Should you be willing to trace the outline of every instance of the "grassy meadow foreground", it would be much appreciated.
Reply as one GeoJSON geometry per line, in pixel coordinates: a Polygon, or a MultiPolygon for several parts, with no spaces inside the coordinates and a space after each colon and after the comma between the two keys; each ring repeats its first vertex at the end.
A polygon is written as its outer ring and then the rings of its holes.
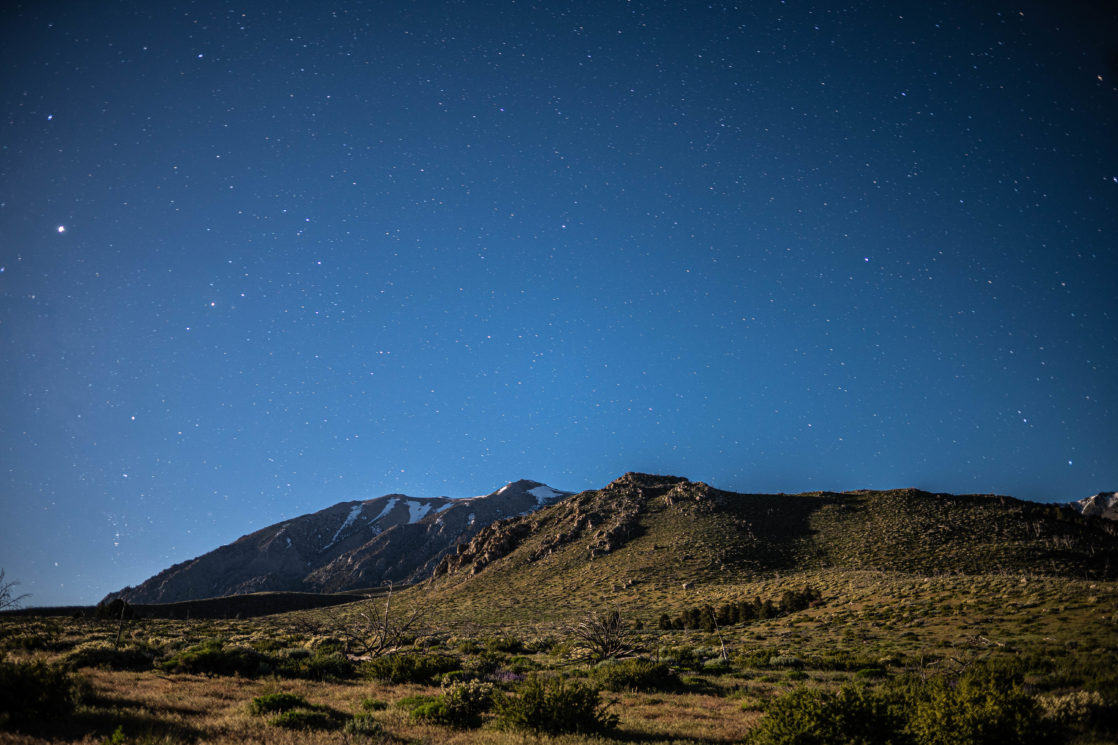
{"type": "Polygon", "coordinates": [[[581,614],[550,619],[509,606],[504,624],[472,622],[458,607],[438,606],[438,594],[420,587],[360,603],[246,620],[129,620],[8,616],[0,626],[3,654],[0,741],[15,743],[357,743],[579,743],[1038,742],[1097,743],[1118,742],[1118,582],[1019,575],[926,576],[880,571],[817,570],[746,582],[690,587],[643,604],[637,596],[601,606],[590,625],[581,614]]]}

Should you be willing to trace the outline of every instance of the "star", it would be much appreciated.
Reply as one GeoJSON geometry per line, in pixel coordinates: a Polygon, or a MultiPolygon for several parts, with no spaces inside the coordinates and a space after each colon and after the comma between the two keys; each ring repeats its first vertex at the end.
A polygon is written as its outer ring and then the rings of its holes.
{"type": "Polygon", "coordinates": [[[67,228],[63,225],[59,225],[58,227],[57,225],[57,232],[61,234],[65,232],[67,228]]]}

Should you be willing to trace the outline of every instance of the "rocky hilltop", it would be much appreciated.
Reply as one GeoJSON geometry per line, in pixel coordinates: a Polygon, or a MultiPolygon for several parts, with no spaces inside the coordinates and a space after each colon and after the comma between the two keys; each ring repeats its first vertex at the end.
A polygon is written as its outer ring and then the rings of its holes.
{"type": "Polygon", "coordinates": [[[865,571],[923,576],[1000,575],[1105,579],[1118,578],[1118,525],[1057,504],[1041,504],[999,495],[958,495],[910,489],[774,494],[733,493],[679,477],[628,473],[603,488],[573,495],[532,513],[492,523],[442,559],[421,591],[424,602],[476,619],[573,617],[589,608],[680,598],[697,587],[733,587],[763,578],[802,572],[865,571]]]}
{"type": "Polygon", "coordinates": [[[496,520],[526,514],[569,494],[535,481],[521,480],[509,484],[488,495],[461,499],[445,497],[417,498],[395,493],[363,501],[343,502],[323,510],[268,526],[194,559],[170,567],[137,586],[125,588],[104,598],[108,601],[119,597],[131,603],[166,603],[266,591],[337,592],[391,583],[406,583],[429,577],[434,566],[460,543],[468,540],[496,520]]]}

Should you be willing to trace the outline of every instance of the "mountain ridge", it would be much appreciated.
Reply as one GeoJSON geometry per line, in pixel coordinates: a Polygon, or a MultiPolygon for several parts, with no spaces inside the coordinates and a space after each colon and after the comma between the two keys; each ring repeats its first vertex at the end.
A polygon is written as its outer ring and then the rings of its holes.
{"type": "Polygon", "coordinates": [[[457,584],[511,558],[518,566],[543,565],[562,555],[569,570],[605,560],[651,533],[658,557],[641,559],[643,575],[691,582],[712,572],[755,573],[830,566],[934,573],[960,573],[1026,568],[1039,573],[1114,573],[1118,568],[1118,551],[1114,545],[1115,523],[1103,514],[1116,502],[1106,493],[1065,505],[1035,503],[1006,496],[937,494],[914,489],[805,492],[800,494],[739,494],[681,477],[629,472],[597,490],[568,493],[531,480],[518,480],[484,496],[415,498],[400,493],[338,503],[317,512],[273,524],[106,597],[136,603],[164,603],[266,591],[335,593],[383,585],[430,581],[440,585],[457,584]],[[690,535],[686,550],[674,550],[679,535],[690,535]]]}
{"type": "Polygon", "coordinates": [[[173,565],[136,586],[108,594],[103,602],[119,598],[131,603],[166,603],[266,591],[339,592],[389,583],[408,583],[428,576],[432,567],[443,555],[493,521],[528,512],[569,494],[536,481],[524,479],[510,483],[487,495],[466,498],[416,497],[394,493],[371,499],[341,502],[312,513],[277,522],[187,561],[173,565]]]}
{"type": "Polygon", "coordinates": [[[601,489],[578,493],[530,514],[493,523],[442,560],[426,583],[409,591],[417,603],[434,608],[449,621],[505,622],[576,617],[590,608],[627,607],[639,614],[651,606],[675,607],[686,598],[719,593],[772,577],[822,571],[869,571],[929,577],[995,575],[1106,579],[1118,578],[1118,523],[1077,513],[1065,505],[1036,503],[1001,495],[954,495],[909,489],[789,494],[740,494],[679,477],[629,473],[601,489]]]}

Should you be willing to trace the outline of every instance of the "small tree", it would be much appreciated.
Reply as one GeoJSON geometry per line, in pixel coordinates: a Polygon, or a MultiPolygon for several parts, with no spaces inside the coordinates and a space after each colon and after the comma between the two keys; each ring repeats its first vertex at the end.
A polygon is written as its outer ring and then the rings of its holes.
{"type": "Polygon", "coordinates": [[[16,596],[13,588],[20,583],[17,581],[5,581],[5,571],[0,567],[0,610],[6,610],[19,608],[23,600],[31,596],[26,593],[16,596]]]}
{"type": "Polygon", "coordinates": [[[591,612],[578,624],[566,627],[563,631],[575,641],[575,654],[587,660],[596,661],[621,657],[636,651],[638,647],[633,630],[625,622],[617,610],[603,615],[591,612]]]}

